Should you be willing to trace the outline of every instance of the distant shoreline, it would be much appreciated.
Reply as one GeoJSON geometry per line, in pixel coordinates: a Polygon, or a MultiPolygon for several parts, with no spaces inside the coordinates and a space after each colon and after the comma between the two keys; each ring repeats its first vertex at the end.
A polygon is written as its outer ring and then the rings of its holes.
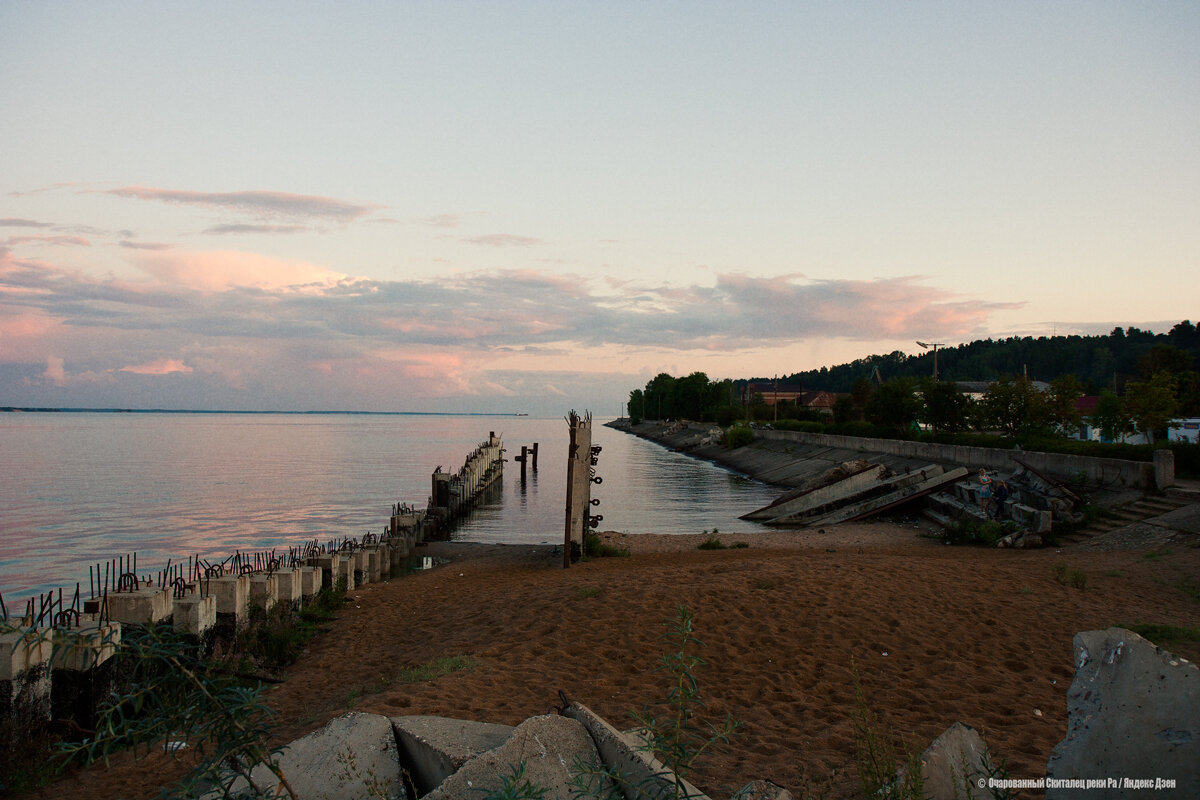
{"type": "Polygon", "coordinates": [[[528,414],[517,412],[446,412],[424,411],[365,411],[343,410],[231,410],[175,409],[81,408],[0,407],[0,412],[19,413],[116,413],[139,414],[188,414],[295,415],[351,415],[374,416],[453,416],[476,417],[528,417],[528,414]]]}

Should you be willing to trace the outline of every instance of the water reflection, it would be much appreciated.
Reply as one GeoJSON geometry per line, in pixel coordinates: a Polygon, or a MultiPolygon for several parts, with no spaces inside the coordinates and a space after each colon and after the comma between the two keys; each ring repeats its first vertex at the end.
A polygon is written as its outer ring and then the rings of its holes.
{"type": "MultiPolygon", "coordinates": [[[[220,561],[235,550],[279,548],[382,531],[393,503],[426,506],[432,470],[440,464],[453,470],[492,429],[504,436],[509,459],[503,480],[457,531],[456,538],[473,541],[516,543],[560,542],[563,536],[567,432],[564,420],[500,417],[213,414],[0,414],[0,436],[5,448],[5,476],[0,483],[0,589],[9,607],[34,593],[87,580],[87,566],[135,550],[147,572],[191,555],[220,561]],[[538,441],[539,470],[528,469],[525,483],[511,455],[538,441]]],[[[597,424],[593,442],[603,447],[597,468],[605,483],[593,487],[603,528],[627,532],[693,533],[716,528],[725,531],[758,529],[735,518],[774,499],[778,491],[597,424]]]]}

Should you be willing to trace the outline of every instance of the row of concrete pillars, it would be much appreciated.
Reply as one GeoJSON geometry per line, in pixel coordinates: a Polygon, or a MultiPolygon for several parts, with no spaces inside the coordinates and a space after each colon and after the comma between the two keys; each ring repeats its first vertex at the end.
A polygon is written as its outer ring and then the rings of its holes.
{"type": "Polygon", "coordinates": [[[435,519],[439,528],[448,529],[457,519],[470,510],[482,494],[503,476],[503,441],[495,432],[490,432],[488,440],[481,443],[467,458],[463,466],[455,473],[445,472],[440,466],[432,473],[432,492],[426,513],[435,519]]]}
{"type": "Polygon", "coordinates": [[[180,592],[179,587],[154,585],[152,581],[106,593],[98,610],[71,615],[67,625],[37,627],[29,617],[5,621],[0,631],[0,721],[9,720],[13,731],[27,730],[55,719],[89,730],[94,728],[99,707],[120,681],[116,669],[123,630],[154,625],[169,626],[204,653],[209,653],[216,639],[228,639],[247,622],[254,606],[268,612],[281,603],[298,610],[325,586],[350,589],[400,573],[412,549],[419,543],[422,530],[415,513],[394,516],[392,525],[382,538],[368,534],[363,541],[346,540],[336,547],[310,547],[302,563],[295,566],[200,578],[180,592]]]}
{"type": "Polygon", "coordinates": [[[66,613],[38,613],[31,602],[24,617],[0,616],[0,722],[11,721],[16,732],[55,719],[69,719],[83,729],[92,729],[99,704],[113,689],[123,626],[168,625],[209,653],[215,639],[235,633],[247,620],[253,606],[269,611],[281,602],[299,609],[325,586],[349,590],[398,574],[415,546],[451,525],[502,474],[503,450],[501,438],[492,432],[454,476],[439,469],[433,473],[434,496],[424,512],[402,503],[394,505],[387,530],[380,538],[368,533],[359,541],[348,539],[319,546],[315,542],[293,551],[285,567],[271,554],[249,558],[240,553],[219,565],[189,564],[187,571],[167,569],[154,576],[138,578],[134,558],[113,563],[111,589],[107,576],[101,589],[97,567],[92,599],[83,602],[81,613],[73,603],[66,613]]]}

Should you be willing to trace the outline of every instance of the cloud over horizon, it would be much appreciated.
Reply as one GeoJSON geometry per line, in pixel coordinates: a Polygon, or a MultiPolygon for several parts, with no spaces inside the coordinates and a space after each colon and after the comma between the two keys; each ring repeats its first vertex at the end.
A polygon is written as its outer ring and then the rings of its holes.
{"type": "Polygon", "coordinates": [[[352,203],[326,197],[257,190],[229,192],[206,192],[142,186],[126,186],[101,192],[123,198],[157,201],[170,204],[191,205],[239,212],[265,218],[309,219],[339,222],[352,222],[369,214],[377,207],[352,203]]]}
{"type": "Polygon", "coordinates": [[[435,280],[382,280],[353,277],[317,265],[236,251],[148,251],[132,255],[144,276],[136,280],[91,276],[46,262],[0,254],[0,331],[8,331],[12,344],[0,354],[0,363],[23,368],[27,380],[60,386],[121,380],[121,374],[144,381],[179,375],[190,381],[220,381],[227,387],[268,384],[282,395],[303,386],[405,386],[414,396],[459,394],[565,396],[562,379],[513,378],[524,372],[558,375],[599,355],[625,360],[627,375],[645,369],[642,358],[661,360],[663,353],[735,353],[783,348],[808,340],[916,339],[933,334],[964,338],[982,330],[990,314],[1014,304],[981,302],[929,284],[918,276],[866,280],[811,279],[797,274],[762,278],[734,272],[717,276],[714,285],[621,284],[529,269],[466,273],[435,280]],[[495,374],[497,362],[521,366],[502,380],[495,374]]]}

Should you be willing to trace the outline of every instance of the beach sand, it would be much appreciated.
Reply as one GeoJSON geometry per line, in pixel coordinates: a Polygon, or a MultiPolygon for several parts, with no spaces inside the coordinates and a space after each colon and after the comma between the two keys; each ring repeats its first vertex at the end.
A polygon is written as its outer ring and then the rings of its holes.
{"type": "MultiPolygon", "coordinates": [[[[1073,675],[1072,636],[1080,631],[1132,623],[1195,625],[1199,606],[1194,597],[1200,552],[1194,541],[1157,555],[1136,552],[1017,551],[945,546],[913,526],[882,522],[812,531],[721,535],[724,542],[746,541],[748,549],[696,550],[704,536],[603,535],[633,553],[629,558],[603,558],[561,569],[561,557],[547,547],[430,543],[417,552],[450,560],[433,570],[359,588],[331,631],[316,640],[267,697],[278,713],[278,742],[291,741],[349,709],[392,716],[426,714],[515,725],[556,705],[560,689],[622,728],[634,727],[629,711],[661,701],[666,688],[656,660],[664,650],[660,637],[682,603],[693,610],[705,665],[696,672],[713,723],[729,715],[742,723],[733,747],[700,763],[694,782],[718,799],[753,779],[766,777],[798,796],[850,797],[860,795],[855,769],[855,675],[880,722],[918,752],[956,720],[980,729],[1013,777],[1041,777],[1051,749],[1066,733],[1066,694],[1073,675]],[[471,656],[475,667],[421,683],[399,684],[401,670],[447,656],[471,656]],[[1086,590],[1063,586],[1053,578],[1057,562],[1087,574],[1086,590]]],[[[149,796],[176,771],[160,757],[134,765],[127,758],[60,781],[38,796],[94,800],[149,796]]]]}

